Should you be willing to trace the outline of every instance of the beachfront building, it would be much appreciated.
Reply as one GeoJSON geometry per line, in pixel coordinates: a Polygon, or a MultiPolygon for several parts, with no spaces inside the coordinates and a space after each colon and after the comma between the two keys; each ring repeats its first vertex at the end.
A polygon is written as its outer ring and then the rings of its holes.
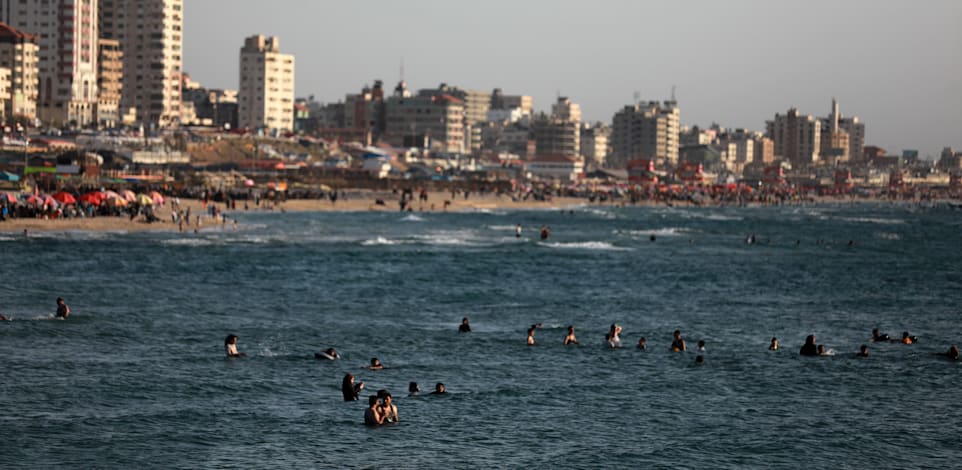
{"type": "Polygon", "coordinates": [[[98,2],[94,0],[62,0],[56,3],[45,0],[20,0],[0,2],[0,20],[17,29],[39,36],[38,87],[38,117],[45,122],[55,125],[89,125],[94,119],[93,113],[97,98],[97,78],[98,2]]]}
{"type": "Polygon", "coordinates": [[[482,141],[482,124],[486,121],[491,101],[491,93],[477,90],[465,90],[442,83],[436,89],[422,89],[418,91],[418,96],[427,96],[431,97],[446,94],[462,100],[464,112],[463,117],[463,124],[465,139],[465,149],[471,152],[481,151],[482,141]]]}
{"type": "Polygon", "coordinates": [[[440,94],[432,96],[412,96],[399,86],[393,95],[384,101],[385,125],[385,140],[396,147],[409,147],[424,148],[447,153],[461,153],[465,152],[464,123],[464,101],[448,94],[440,94]]]}
{"type": "Polygon", "coordinates": [[[636,159],[654,159],[658,165],[674,165],[678,162],[680,111],[675,101],[649,101],[626,106],[614,115],[612,121],[611,142],[612,154],[609,158],[609,166],[624,167],[628,161],[636,159]]]}
{"type": "Polygon", "coordinates": [[[120,103],[120,113],[130,117],[124,118],[141,124],[148,128],[174,127],[180,124],[181,102],[183,0],[100,0],[100,37],[119,41],[122,60],[122,93],[120,103]]]}
{"type": "Polygon", "coordinates": [[[240,76],[238,122],[241,128],[293,131],[294,107],[294,55],[280,53],[279,39],[275,37],[264,38],[261,34],[245,38],[245,43],[240,52],[240,76]]]}
{"type": "Polygon", "coordinates": [[[857,116],[846,117],[840,113],[838,100],[832,98],[832,110],[829,116],[821,120],[822,132],[821,146],[820,150],[824,160],[831,156],[838,162],[862,160],[865,136],[865,126],[857,116]]]}
{"type": "Polygon", "coordinates": [[[5,108],[10,99],[11,79],[11,69],[4,67],[0,67],[0,121],[6,121],[5,108]]]}
{"type": "Polygon", "coordinates": [[[33,121],[37,116],[39,41],[37,36],[20,31],[0,22],[0,67],[8,69],[10,73],[9,98],[4,101],[3,112],[5,119],[10,119],[21,117],[33,121]]]}
{"type": "Polygon", "coordinates": [[[821,121],[810,115],[801,115],[797,109],[791,107],[785,115],[776,113],[774,119],[766,122],[766,135],[774,141],[774,153],[776,157],[787,161],[797,168],[816,164],[820,161],[821,135],[821,121]]]}
{"type": "Polygon", "coordinates": [[[580,149],[581,155],[585,160],[599,167],[605,166],[608,148],[608,141],[610,133],[610,127],[602,123],[597,123],[593,125],[585,123],[581,126],[580,137],[580,149]]]}
{"type": "Polygon", "coordinates": [[[529,178],[567,182],[579,180],[584,176],[584,161],[581,157],[572,155],[546,154],[544,155],[539,155],[525,164],[526,173],[529,178]]]}
{"type": "Polygon", "coordinates": [[[552,114],[549,116],[542,114],[533,119],[531,125],[531,132],[536,148],[537,155],[554,155],[581,156],[581,117],[580,106],[565,97],[559,97],[557,101],[552,107],[552,114]]]}
{"type": "Polygon", "coordinates": [[[109,128],[116,127],[122,124],[120,113],[120,102],[122,94],[123,66],[123,54],[118,40],[106,39],[100,39],[98,46],[99,50],[97,83],[99,92],[95,112],[95,119],[99,126],[109,128]]]}

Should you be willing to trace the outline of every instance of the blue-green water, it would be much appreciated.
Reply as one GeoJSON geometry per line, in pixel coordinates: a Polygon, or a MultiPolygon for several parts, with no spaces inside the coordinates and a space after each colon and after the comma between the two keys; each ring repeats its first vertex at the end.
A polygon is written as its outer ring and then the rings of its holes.
{"type": "Polygon", "coordinates": [[[427,214],[373,213],[239,213],[240,229],[184,235],[172,233],[105,234],[71,233],[0,236],[0,312],[15,319],[0,324],[0,467],[160,468],[264,467],[695,467],[950,468],[962,462],[962,410],[958,407],[962,366],[930,354],[962,342],[962,211],[866,204],[768,208],[575,208],[573,213],[551,211],[427,214]],[[343,402],[338,386],[345,372],[356,373],[370,391],[385,388],[394,393],[402,424],[374,429],[362,425],[364,402],[343,402]],[[916,345],[872,344],[869,359],[853,357],[875,326],[894,336],[906,330],[920,338],[916,345]],[[704,338],[706,364],[694,366],[695,353],[670,353],[666,348],[678,327],[691,345],[704,338]],[[799,358],[797,350],[808,333],[837,352],[834,357],[799,358]],[[446,383],[450,395],[406,397],[407,382],[418,381],[425,393],[438,381],[446,383]],[[622,325],[625,349],[603,349],[603,335],[614,321],[622,325]],[[223,338],[234,332],[248,358],[229,360],[223,355],[223,338]],[[56,296],[64,296],[74,312],[69,321],[50,320],[56,296]],[[345,357],[337,362],[316,361],[312,354],[332,345],[345,357]],[[575,324],[581,346],[564,348],[561,343],[566,325],[575,324]],[[538,347],[525,346],[525,328],[539,321],[538,347]],[[360,367],[376,355],[388,368],[374,373],[360,367]],[[458,336],[457,324],[468,315],[475,332],[458,336]],[[535,240],[541,223],[553,227],[548,242],[535,240]],[[632,347],[640,336],[648,337],[649,353],[632,347]],[[781,339],[782,351],[766,350],[772,335],[781,339]],[[514,238],[514,224],[525,224],[525,238],[514,238]],[[754,232],[757,244],[743,241],[754,232]]]}

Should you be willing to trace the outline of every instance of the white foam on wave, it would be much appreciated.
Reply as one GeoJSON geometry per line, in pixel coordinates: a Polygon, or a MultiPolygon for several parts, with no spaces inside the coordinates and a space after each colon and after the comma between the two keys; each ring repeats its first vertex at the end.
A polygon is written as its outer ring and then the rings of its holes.
{"type": "Polygon", "coordinates": [[[512,225],[490,225],[485,227],[490,230],[501,231],[511,231],[515,230],[516,226],[512,225]]]}
{"type": "Polygon", "coordinates": [[[360,243],[364,246],[375,246],[384,245],[382,246],[398,245],[404,243],[404,242],[397,240],[391,240],[384,237],[379,236],[374,239],[365,240],[360,243]]]}
{"type": "Polygon", "coordinates": [[[630,248],[621,247],[617,247],[608,242],[594,241],[588,241],[586,242],[570,242],[566,243],[556,242],[550,243],[540,242],[539,244],[552,248],[565,249],[603,250],[612,251],[630,251],[630,248]]]}
{"type": "Polygon", "coordinates": [[[400,219],[401,221],[414,222],[423,222],[425,219],[416,215],[412,214],[410,214],[400,219]]]}
{"type": "Polygon", "coordinates": [[[619,234],[626,234],[633,237],[649,237],[650,235],[663,236],[679,236],[685,234],[693,233],[693,231],[688,229],[675,227],[665,227],[649,230],[632,230],[622,231],[616,230],[612,233],[619,234]]]}
{"type": "Polygon", "coordinates": [[[690,212],[686,212],[683,217],[694,218],[706,220],[717,221],[741,221],[745,219],[743,217],[726,215],[722,214],[714,213],[690,212]]]}
{"type": "Polygon", "coordinates": [[[214,242],[208,239],[204,238],[179,238],[175,239],[170,239],[161,241],[161,244],[169,246],[209,246],[214,244],[214,242]]]}
{"type": "Polygon", "coordinates": [[[907,221],[900,219],[888,219],[868,217],[843,217],[838,220],[859,223],[882,224],[890,224],[895,225],[906,224],[907,221]]]}
{"type": "Polygon", "coordinates": [[[595,215],[607,219],[616,219],[617,215],[612,212],[607,210],[589,207],[582,211],[591,215],[595,215]]]}
{"type": "Polygon", "coordinates": [[[875,234],[878,238],[888,240],[901,240],[902,238],[901,234],[896,233],[884,232],[878,232],[875,234]]]}

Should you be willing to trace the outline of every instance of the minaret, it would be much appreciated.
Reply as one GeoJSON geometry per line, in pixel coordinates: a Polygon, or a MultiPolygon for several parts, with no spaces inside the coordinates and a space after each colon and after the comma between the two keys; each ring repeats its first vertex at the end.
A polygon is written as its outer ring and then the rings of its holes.
{"type": "Polygon", "coordinates": [[[831,131],[833,133],[837,133],[839,129],[839,121],[840,117],[839,112],[839,106],[837,101],[834,96],[832,100],[831,131]]]}

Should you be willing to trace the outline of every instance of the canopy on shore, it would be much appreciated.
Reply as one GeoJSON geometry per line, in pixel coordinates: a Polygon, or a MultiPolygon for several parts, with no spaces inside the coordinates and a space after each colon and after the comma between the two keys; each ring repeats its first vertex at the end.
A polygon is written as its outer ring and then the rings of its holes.
{"type": "Polygon", "coordinates": [[[65,205],[74,204],[78,201],[72,194],[63,191],[53,194],[52,198],[61,203],[65,205]]]}
{"type": "Polygon", "coordinates": [[[8,192],[6,193],[1,193],[0,198],[1,198],[12,204],[14,204],[18,202],[18,201],[17,197],[13,194],[8,192]]]}
{"type": "Polygon", "coordinates": [[[158,191],[152,191],[147,195],[150,197],[154,204],[161,205],[163,205],[165,199],[164,198],[158,191]]]}
{"type": "Polygon", "coordinates": [[[149,196],[145,194],[141,193],[136,196],[134,203],[135,202],[142,206],[149,206],[154,204],[154,200],[149,196]]]}
{"type": "Polygon", "coordinates": [[[124,199],[129,202],[136,202],[136,195],[133,191],[125,189],[120,192],[120,196],[124,199]]]}
{"type": "Polygon", "coordinates": [[[78,201],[85,202],[92,205],[98,206],[102,205],[104,201],[106,201],[107,197],[104,193],[97,191],[92,191],[94,192],[89,192],[82,195],[77,198],[78,201]]]}
{"type": "Polygon", "coordinates": [[[117,197],[113,198],[110,198],[105,201],[105,204],[109,207],[126,207],[130,203],[122,198],[117,197]]]}

